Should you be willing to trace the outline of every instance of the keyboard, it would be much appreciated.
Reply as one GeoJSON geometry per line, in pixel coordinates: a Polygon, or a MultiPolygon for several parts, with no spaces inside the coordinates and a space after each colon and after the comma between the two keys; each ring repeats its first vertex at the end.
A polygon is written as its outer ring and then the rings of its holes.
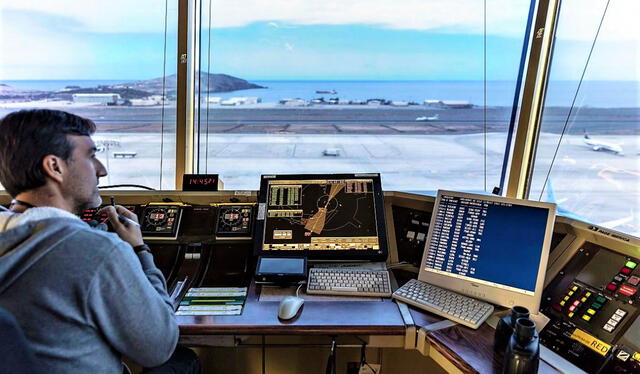
{"type": "Polygon", "coordinates": [[[494,307],[490,304],[465,296],[456,293],[415,279],[412,279],[407,283],[393,293],[393,298],[441,316],[463,325],[476,329],[492,314],[494,307]]]}
{"type": "Polygon", "coordinates": [[[307,291],[308,294],[342,295],[359,296],[386,297],[391,296],[391,290],[388,271],[384,270],[356,269],[342,268],[311,268],[309,272],[307,291]]]}

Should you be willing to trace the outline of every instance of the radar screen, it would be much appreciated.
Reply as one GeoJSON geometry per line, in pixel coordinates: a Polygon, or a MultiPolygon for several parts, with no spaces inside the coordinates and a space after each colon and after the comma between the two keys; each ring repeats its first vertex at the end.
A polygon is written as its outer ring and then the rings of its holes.
{"type": "Polygon", "coordinates": [[[383,211],[382,193],[379,174],[338,174],[334,175],[294,175],[262,176],[258,217],[258,234],[263,236],[257,252],[265,255],[306,256],[312,259],[352,259],[375,260],[386,259],[387,250],[383,211]]]}
{"type": "Polygon", "coordinates": [[[177,239],[178,231],[182,214],[182,205],[160,205],[150,204],[144,208],[140,222],[141,224],[141,229],[144,239],[177,239]]]}
{"type": "Polygon", "coordinates": [[[216,237],[237,237],[250,237],[253,223],[253,208],[254,204],[216,204],[218,207],[218,213],[216,227],[216,237]]]}

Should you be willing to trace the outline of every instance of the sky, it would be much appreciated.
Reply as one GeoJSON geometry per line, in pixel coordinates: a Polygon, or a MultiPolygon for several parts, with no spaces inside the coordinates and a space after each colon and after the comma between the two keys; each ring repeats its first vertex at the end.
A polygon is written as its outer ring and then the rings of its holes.
{"type": "MultiPolygon", "coordinates": [[[[483,0],[327,0],[319,2],[304,0],[213,0],[209,20],[209,1],[203,0],[202,35],[202,69],[252,80],[481,80],[484,73],[483,58],[484,29],[483,0]]],[[[47,0],[0,0],[0,80],[40,79],[148,79],[162,76],[165,55],[167,75],[176,71],[177,0],[168,1],[167,51],[164,55],[165,2],[160,0],[114,0],[106,1],[47,0]]],[[[640,31],[635,15],[640,14],[640,3],[636,0],[612,0],[585,78],[596,80],[640,80],[640,31]]],[[[492,80],[513,80],[517,73],[529,2],[524,0],[487,0],[487,79],[492,80]]],[[[580,76],[606,0],[565,0],[561,11],[552,77],[571,80],[580,76]]]]}

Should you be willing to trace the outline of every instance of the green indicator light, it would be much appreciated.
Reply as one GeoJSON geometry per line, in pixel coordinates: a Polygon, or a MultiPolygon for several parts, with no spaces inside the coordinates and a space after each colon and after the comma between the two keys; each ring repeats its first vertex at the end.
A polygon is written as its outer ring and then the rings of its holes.
{"type": "Polygon", "coordinates": [[[638,265],[635,262],[631,261],[627,261],[625,265],[627,267],[631,269],[633,269],[638,265]]]}

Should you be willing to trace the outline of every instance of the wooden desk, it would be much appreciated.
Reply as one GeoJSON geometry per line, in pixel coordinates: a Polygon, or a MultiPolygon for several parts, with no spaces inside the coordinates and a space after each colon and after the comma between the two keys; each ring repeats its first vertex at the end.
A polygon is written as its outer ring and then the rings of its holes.
{"type": "MultiPolygon", "coordinates": [[[[501,373],[503,360],[502,355],[495,354],[493,350],[495,330],[485,323],[476,330],[464,326],[458,325],[430,333],[427,337],[430,348],[436,351],[435,356],[441,356],[457,370],[463,373],[501,373]]],[[[424,326],[444,320],[442,318],[430,313],[421,311],[409,306],[414,323],[418,326],[424,326]]],[[[538,373],[559,373],[541,359],[538,373]]],[[[438,362],[437,357],[431,357],[438,362]]]]}
{"type": "Polygon", "coordinates": [[[248,291],[247,299],[241,315],[237,316],[176,316],[180,329],[181,335],[362,335],[395,335],[404,337],[406,331],[405,324],[396,304],[390,298],[382,301],[306,301],[298,316],[293,319],[285,321],[279,320],[277,315],[279,302],[272,302],[258,301],[259,293],[259,287],[252,283],[248,291]]]}
{"type": "MultiPolygon", "coordinates": [[[[407,328],[396,303],[390,299],[379,301],[307,301],[298,317],[283,322],[277,318],[278,302],[258,301],[260,288],[253,283],[249,289],[242,315],[236,316],[177,316],[182,341],[187,344],[192,343],[207,345],[208,339],[214,343],[217,336],[269,335],[327,336],[331,335],[390,336],[405,337],[407,328]]],[[[502,368],[502,357],[493,353],[494,330],[485,323],[477,330],[458,325],[430,333],[427,337],[431,357],[446,369],[453,372],[470,373],[500,373],[502,368]]],[[[417,329],[444,320],[436,315],[409,307],[410,314],[417,329]]],[[[557,373],[557,371],[541,360],[539,373],[557,373]]]]}

